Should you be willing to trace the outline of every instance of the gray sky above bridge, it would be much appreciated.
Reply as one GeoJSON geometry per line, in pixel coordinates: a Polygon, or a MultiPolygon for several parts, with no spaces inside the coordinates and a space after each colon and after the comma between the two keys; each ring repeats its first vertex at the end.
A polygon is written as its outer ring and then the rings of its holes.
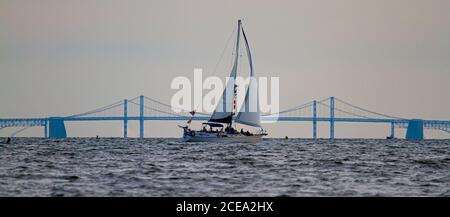
{"type": "MultiPolygon", "coordinates": [[[[450,2],[446,0],[370,0],[222,1],[114,1],[43,0],[39,1],[11,0],[0,0],[0,117],[30,117],[54,115],[70,115],[108,104],[124,98],[142,94],[169,103],[174,90],[170,90],[170,82],[176,76],[192,76],[194,67],[203,67],[205,75],[228,76],[230,63],[227,58],[216,73],[212,72],[238,18],[242,18],[252,49],[256,74],[263,76],[280,76],[281,108],[289,108],[314,99],[321,99],[332,95],[366,108],[380,112],[398,116],[431,119],[450,119],[450,2]]],[[[69,136],[122,135],[121,123],[68,124],[69,136]]],[[[361,136],[382,137],[388,134],[389,126],[336,124],[336,137],[357,137],[361,136]]],[[[268,125],[271,136],[311,136],[311,124],[299,123],[268,125]]],[[[182,136],[175,122],[162,123],[153,122],[146,125],[146,136],[182,136]]],[[[327,124],[319,125],[319,136],[328,136],[327,124]]],[[[42,129],[32,129],[22,135],[41,135],[42,129]]],[[[137,136],[137,123],[131,125],[130,134],[137,136]]],[[[10,130],[1,130],[0,137],[9,134],[10,130]]]]}

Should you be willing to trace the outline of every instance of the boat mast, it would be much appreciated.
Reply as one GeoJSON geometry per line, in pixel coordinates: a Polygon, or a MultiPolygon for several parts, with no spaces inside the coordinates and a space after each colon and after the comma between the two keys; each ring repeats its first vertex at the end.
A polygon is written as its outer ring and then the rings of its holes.
{"type": "MultiPolygon", "coordinates": [[[[238,23],[237,36],[235,50],[235,58],[234,63],[235,73],[234,78],[236,78],[237,71],[238,67],[239,53],[239,42],[242,22],[239,18],[238,23]]],[[[233,87],[233,110],[231,114],[230,126],[230,128],[233,123],[233,116],[235,115],[236,109],[236,103],[237,91],[237,87],[236,82],[233,87]]]]}

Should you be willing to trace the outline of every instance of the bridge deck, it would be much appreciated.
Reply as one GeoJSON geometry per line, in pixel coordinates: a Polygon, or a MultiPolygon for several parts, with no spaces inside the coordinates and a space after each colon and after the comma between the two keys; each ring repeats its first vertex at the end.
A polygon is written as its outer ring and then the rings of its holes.
{"type": "MultiPolygon", "coordinates": [[[[0,120],[0,127],[11,127],[34,126],[44,126],[49,119],[50,118],[5,118],[0,120]]],[[[336,117],[332,119],[336,122],[381,123],[392,123],[400,125],[407,124],[409,120],[405,119],[387,119],[365,118],[338,118],[336,117]]],[[[276,121],[283,122],[312,122],[315,120],[318,122],[330,122],[332,118],[326,117],[317,117],[316,119],[312,117],[272,117],[264,116],[261,118],[263,123],[276,121]]],[[[106,116],[102,117],[63,117],[62,119],[67,122],[86,121],[124,121],[125,117],[121,116],[106,116]]],[[[170,121],[183,120],[188,120],[192,117],[184,116],[144,116],[143,120],[166,120],[170,121]]],[[[434,120],[424,120],[424,127],[432,127],[437,126],[446,127],[450,127],[450,121],[434,120]]],[[[206,121],[210,118],[207,116],[194,116],[193,120],[206,121]]],[[[126,119],[132,121],[139,121],[141,116],[128,116],[126,119]]]]}
{"type": "MultiPolygon", "coordinates": [[[[187,111],[178,113],[174,112],[171,106],[142,95],[131,99],[127,99],[86,112],[64,117],[32,118],[0,118],[0,129],[8,127],[29,127],[40,126],[45,127],[45,133],[48,133],[47,128],[52,128],[48,131],[54,131],[56,121],[61,123],[68,122],[101,121],[124,121],[124,138],[127,134],[127,121],[140,121],[140,136],[143,136],[144,121],[185,121],[191,119],[199,121],[207,121],[209,118],[208,114],[198,112],[196,117],[191,117],[187,111]],[[123,106],[123,115],[118,116],[110,114],[100,113],[123,106]],[[139,106],[139,115],[128,115],[128,105],[139,106]],[[151,115],[145,116],[144,110],[151,110],[151,115]],[[144,99],[149,100],[150,104],[144,105],[144,99]],[[147,105],[152,105],[159,106],[158,108],[152,107],[147,105]],[[166,109],[159,109],[162,105],[166,109]]],[[[406,119],[388,115],[368,110],[334,97],[330,97],[319,101],[314,100],[305,104],[278,112],[272,115],[278,114],[279,117],[275,116],[262,116],[262,122],[268,123],[277,122],[312,122],[313,126],[314,138],[317,134],[317,122],[328,122],[330,125],[330,138],[334,138],[334,122],[362,123],[386,123],[391,125],[391,134],[393,137],[395,128],[407,128],[413,119],[406,119]],[[324,115],[317,112],[319,107],[326,110],[324,115]],[[335,102],[349,109],[336,108],[335,102]],[[311,112],[311,116],[301,112],[306,111],[308,108],[311,112]],[[346,116],[339,116],[334,113],[338,113],[346,116]]],[[[420,122],[420,128],[441,130],[450,133],[450,120],[416,120],[420,122]]]]}

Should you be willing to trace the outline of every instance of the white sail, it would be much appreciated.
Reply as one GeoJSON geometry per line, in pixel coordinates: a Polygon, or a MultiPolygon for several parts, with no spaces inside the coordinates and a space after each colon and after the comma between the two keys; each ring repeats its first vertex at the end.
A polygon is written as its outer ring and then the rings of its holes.
{"type": "Polygon", "coordinates": [[[256,79],[254,76],[253,66],[252,61],[251,54],[249,46],[244,30],[242,29],[243,34],[248,58],[250,67],[250,80],[248,88],[245,96],[245,100],[241,107],[239,112],[235,120],[236,122],[256,127],[261,127],[260,120],[259,96],[258,92],[258,88],[256,79]]]}
{"type": "Polygon", "coordinates": [[[217,105],[215,110],[210,118],[209,122],[230,123],[232,122],[233,108],[233,102],[236,76],[238,67],[239,47],[239,43],[241,27],[241,22],[239,19],[238,24],[237,35],[235,51],[235,55],[234,64],[232,70],[230,74],[230,78],[223,92],[222,96],[217,105]]]}
{"type": "Polygon", "coordinates": [[[246,94],[244,103],[243,103],[237,116],[236,117],[235,121],[239,123],[251,126],[257,127],[261,127],[260,120],[260,110],[258,100],[258,89],[256,81],[256,79],[251,79],[246,94]]]}
{"type": "MultiPolygon", "coordinates": [[[[183,130],[183,140],[189,142],[236,142],[241,143],[245,142],[252,143],[256,143],[261,141],[263,136],[268,135],[262,128],[259,132],[253,133],[239,133],[232,126],[233,120],[246,125],[257,127],[261,127],[260,122],[260,113],[258,93],[258,87],[253,68],[251,54],[246,36],[239,20],[238,26],[234,64],[231,71],[230,78],[222,95],[221,98],[208,123],[203,123],[204,127],[209,126],[212,130],[198,130],[198,131],[190,129],[189,126],[180,126],[183,130]],[[238,112],[234,110],[236,105],[235,102],[237,88],[236,83],[236,77],[238,68],[239,48],[239,41],[241,30],[244,38],[250,68],[250,81],[247,89],[245,93],[245,99],[238,112]],[[227,128],[224,129],[223,124],[217,124],[220,123],[227,123],[227,128]],[[236,116],[234,119],[235,112],[237,112],[236,116]]],[[[242,88],[244,91],[245,87],[242,88]]]]}
{"type": "Polygon", "coordinates": [[[223,92],[222,96],[215,109],[211,117],[210,118],[209,122],[230,123],[232,119],[233,105],[234,88],[235,82],[235,77],[230,77],[230,79],[228,82],[226,87],[223,92]]]}

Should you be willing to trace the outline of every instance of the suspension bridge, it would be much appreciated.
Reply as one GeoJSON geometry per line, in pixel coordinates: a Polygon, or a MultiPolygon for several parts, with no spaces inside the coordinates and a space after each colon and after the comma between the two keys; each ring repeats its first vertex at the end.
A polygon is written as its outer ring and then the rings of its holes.
{"type": "MultiPolygon", "coordinates": [[[[329,131],[330,139],[334,139],[335,122],[362,123],[382,123],[390,125],[390,134],[389,138],[395,138],[395,128],[407,128],[406,139],[416,140],[420,140],[424,139],[424,129],[440,130],[450,134],[450,120],[434,120],[410,119],[393,116],[376,112],[357,106],[335,97],[330,97],[319,101],[314,100],[298,106],[275,113],[261,115],[262,122],[312,122],[312,138],[317,138],[317,126],[318,122],[325,122],[329,123],[329,131]]],[[[4,118],[0,119],[0,130],[9,127],[20,127],[21,129],[15,132],[10,136],[14,137],[19,133],[31,127],[44,127],[43,137],[62,138],[68,137],[65,125],[66,122],[110,121],[123,121],[123,137],[128,138],[128,121],[139,121],[139,137],[144,139],[144,121],[181,121],[191,119],[191,116],[187,110],[177,109],[181,112],[175,112],[170,105],[142,95],[130,99],[126,99],[89,111],[77,114],[61,117],[31,118],[4,118]],[[113,110],[120,113],[120,115],[111,115],[107,112],[113,110]],[[131,112],[130,109],[134,109],[137,112],[131,112]]],[[[207,121],[209,118],[209,114],[198,112],[191,120],[200,121],[207,121]]]]}

